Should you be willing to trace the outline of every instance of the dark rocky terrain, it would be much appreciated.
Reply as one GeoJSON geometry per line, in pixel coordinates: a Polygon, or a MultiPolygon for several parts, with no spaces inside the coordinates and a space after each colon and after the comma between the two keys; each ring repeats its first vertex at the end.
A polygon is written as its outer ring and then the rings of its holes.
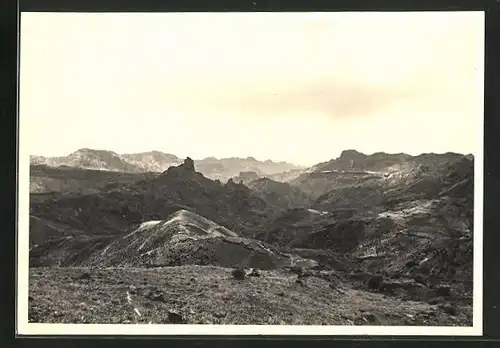
{"type": "Polygon", "coordinates": [[[155,152],[145,154],[101,156],[90,163],[105,170],[79,168],[78,156],[71,157],[74,162],[60,166],[63,161],[32,158],[30,192],[30,321],[109,323],[143,322],[166,323],[170,322],[240,324],[413,325],[472,325],[473,213],[473,157],[456,154],[425,154],[418,156],[378,153],[369,156],[349,149],[338,158],[306,169],[283,168],[282,173],[265,174],[277,169],[274,162],[263,162],[267,167],[251,167],[255,160],[249,157],[243,166],[240,159],[227,159],[236,170],[227,182],[210,179],[200,168],[215,178],[228,174],[222,160],[206,159],[201,163],[188,158],[182,162],[172,155],[155,152]],[[167,163],[176,163],[161,172],[157,170],[167,163]],[[129,171],[127,165],[138,167],[142,169],[129,171]]]}

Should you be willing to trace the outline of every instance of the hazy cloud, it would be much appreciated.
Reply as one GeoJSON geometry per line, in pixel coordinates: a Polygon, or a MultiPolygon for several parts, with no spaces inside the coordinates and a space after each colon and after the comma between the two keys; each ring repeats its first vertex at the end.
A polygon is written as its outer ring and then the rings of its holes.
{"type": "Polygon", "coordinates": [[[253,156],[308,164],[334,157],[344,148],[355,148],[361,151],[416,152],[441,151],[473,152],[477,148],[476,129],[482,114],[484,14],[459,12],[420,13],[355,13],[97,14],[23,13],[21,23],[21,54],[20,111],[25,134],[29,138],[33,153],[44,155],[66,154],[80,147],[108,148],[120,152],[147,151],[153,149],[196,157],[253,156]],[[455,137],[445,136],[451,124],[455,137]]]}

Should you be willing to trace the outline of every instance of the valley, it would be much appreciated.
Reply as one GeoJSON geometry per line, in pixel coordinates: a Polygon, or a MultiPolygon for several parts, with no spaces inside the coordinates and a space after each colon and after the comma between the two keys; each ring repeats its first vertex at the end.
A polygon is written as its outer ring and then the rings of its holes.
{"type": "Polygon", "coordinates": [[[122,155],[102,150],[81,149],[66,158],[32,156],[30,182],[30,244],[29,317],[31,322],[90,323],[276,324],[333,325],[417,325],[472,326],[474,160],[472,156],[451,153],[411,155],[378,153],[367,155],[348,149],[337,158],[304,169],[284,162],[260,161],[250,158],[183,160],[174,155],[157,152],[122,155]]]}

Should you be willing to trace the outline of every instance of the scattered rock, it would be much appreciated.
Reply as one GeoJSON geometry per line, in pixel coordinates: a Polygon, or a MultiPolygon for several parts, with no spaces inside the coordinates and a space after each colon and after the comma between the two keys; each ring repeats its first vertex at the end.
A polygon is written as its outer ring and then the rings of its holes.
{"type": "Polygon", "coordinates": [[[429,299],[427,302],[432,305],[436,305],[440,303],[442,303],[446,300],[442,297],[436,297],[429,299]]]}
{"type": "Polygon", "coordinates": [[[369,323],[373,323],[377,322],[378,319],[377,318],[373,313],[367,312],[362,314],[362,317],[368,321],[369,323]]]}
{"type": "Polygon", "coordinates": [[[354,318],[354,325],[365,325],[369,323],[368,319],[364,318],[366,317],[361,316],[354,318]]]}
{"type": "Polygon", "coordinates": [[[436,313],[434,311],[430,310],[426,311],[424,311],[420,313],[423,316],[427,318],[436,317],[436,313]]]}
{"type": "Polygon", "coordinates": [[[300,277],[302,275],[303,271],[304,270],[300,267],[298,266],[294,266],[290,268],[290,272],[294,273],[295,274],[300,277]]]}
{"type": "Polygon", "coordinates": [[[389,282],[383,281],[379,289],[379,292],[390,294],[397,294],[403,296],[406,292],[408,295],[415,296],[424,290],[425,286],[421,284],[414,281],[393,281],[389,282]]]}
{"type": "Polygon", "coordinates": [[[280,292],[279,294],[278,292],[278,296],[284,297],[285,295],[285,293],[284,292],[280,292]]]}
{"type": "Polygon", "coordinates": [[[213,314],[215,315],[214,316],[217,318],[224,318],[227,314],[224,312],[217,312],[213,314]]]}
{"type": "Polygon", "coordinates": [[[259,277],[261,276],[260,272],[256,269],[252,269],[252,270],[248,275],[248,276],[255,277],[259,277]]]}
{"type": "Polygon", "coordinates": [[[312,277],[314,275],[311,272],[307,271],[303,271],[302,273],[297,275],[299,279],[308,278],[308,277],[312,277]]]}
{"type": "Polygon", "coordinates": [[[81,280],[89,280],[91,279],[91,275],[87,272],[85,272],[76,277],[76,279],[81,280]]]}
{"type": "Polygon", "coordinates": [[[147,293],[145,297],[152,301],[165,302],[166,302],[166,300],[163,292],[159,291],[151,291],[147,293]]]}

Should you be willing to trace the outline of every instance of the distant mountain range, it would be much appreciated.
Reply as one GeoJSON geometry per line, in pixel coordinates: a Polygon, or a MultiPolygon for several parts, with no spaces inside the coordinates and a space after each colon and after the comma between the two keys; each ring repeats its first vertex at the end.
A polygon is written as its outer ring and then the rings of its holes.
{"type": "MultiPolygon", "coordinates": [[[[172,154],[155,151],[131,154],[119,154],[112,151],[82,148],[66,156],[60,157],[55,157],[31,156],[31,165],[39,165],[41,164],[53,167],[60,167],[64,166],[100,170],[134,173],[149,172],[162,172],[166,170],[170,167],[180,165],[184,160],[172,154]]],[[[212,157],[206,158],[194,161],[198,171],[210,179],[226,181],[230,178],[237,176],[241,172],[249,171],[257,173],[260,176],[277,174],[293,170],[302,169],[301,167],[285,162],[259,161],[252,157],[242,158],[225,158],[219,159],[212,157]]]]}

